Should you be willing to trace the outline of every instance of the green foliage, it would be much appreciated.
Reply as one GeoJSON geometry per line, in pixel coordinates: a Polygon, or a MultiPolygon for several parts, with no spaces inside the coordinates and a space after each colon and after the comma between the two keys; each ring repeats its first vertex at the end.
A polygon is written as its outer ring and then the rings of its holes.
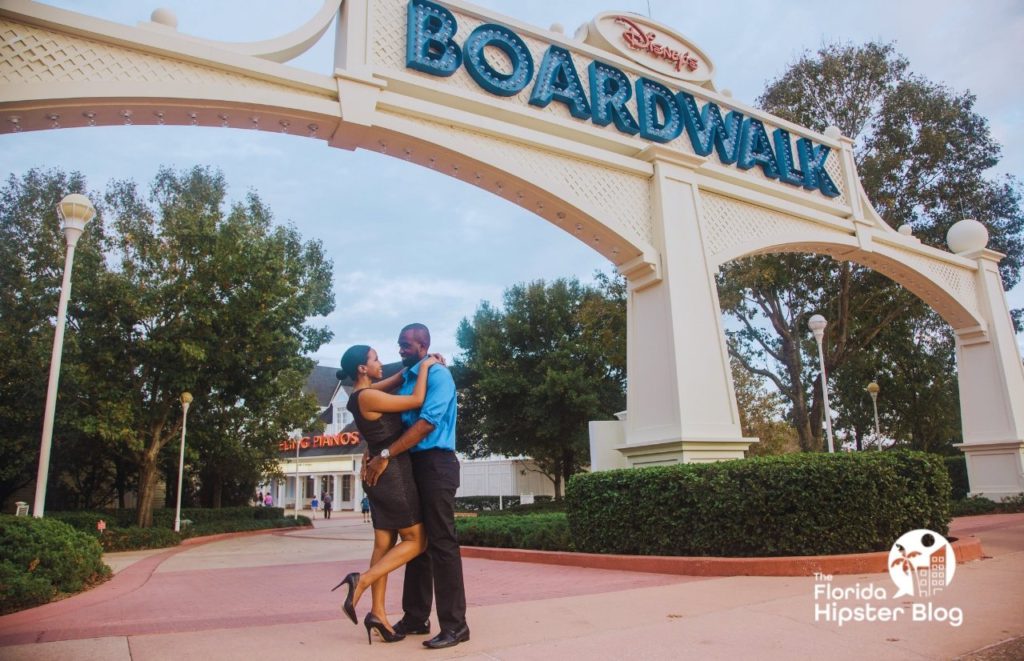
{"type": "Polygon", "coordinates": [[[956,517],[995,513],[999,511],[999,504],[985,497],[978,495],[952,500],[950,506],[951,516],[956,517]]]}
{"type": "Polygon", "coordinates": [[[1024,512],[1024,494],[1007,498],[999,502],[993,501],[981,495],[972,496],[951,501],[950,506],[951,513],[953,517],[1000,513],[1015,513],[1024,512]]]}
{"type": "Polygon", "coordinates": [[[744,369],[734,357],[730,362],[743,437],[756,437],[759,441],[748,448],[748,456],[761,456],[781,454],[798,451],[799,447],[795,430],[783,418],[784,399],[780,394],[765,387],[765,378],[744,369]]]}
{"type": "MultiPolygon", "coordinates": [[[[952,330],[923,301],[879,273],[849,261],[837,262],[824,256],[783,254],[744,258],[724,266],[718,280],[723,311],[737,320],[740,328],[729,333],[729,350],[749,372],[768,379],[786,399],[789,417],[804,451],[823,448],[823,411],[816,346],[805,325],[810,314],[821,313],[828,319],[824,348],[837,426],[861,442],[874,431],[871,401],[863,389],[874,378],[880,383],[879,409],[882,433],[913,449],[946,452],[960,435],[952,330]]],[[[945,249],[945,235],[953,223],[965,217],[977,218],[989,228],[991,247],[1008,255],[999,265],[1005,288],[1010,289],[1019,279],[1024,256],[1024,215],[1020,207],[1020,185],[1014,178],[989,179],[986,172],[998,163],[1000,148],[991,135],[987,120],[975,112],[973,94],[956,92],[911,73],[909,63],[888,44],[870,43],[863,45],[829,44],[803,55],[767,87],[757,103],[769,112],[820,132],[832,124],[855,142],[854,154],[864,189],[876,210],[894,229],[908,223],[922,243],[945,249]]]]}
{"type": "Polygon", "coordinates": [[[109,575],[110,569],[102,562],[100,545],[90,536],[77,531],[67,524],[51,518],[16,517],[0,514],[0,614],[15,611],[45,603],[62,594],[76,593],[109,575]]]}
{"type": "Polygon", "coordinates": [[[966,461],[966,456],[961,455],[959,456],[945,457],[946,468],[949,474],[952,486],[952,497],[955,502],[966,498],[970,490],[966,461]]]}
{"type": "MultiPolygon", "coordinates": [[[[520,507],[520,496],[505,496],[500,498],[497,496],[462,496],[456,498],[456,510],[464,512],[501,512],[520,507]],[[505,509],[499,509],[499,505],[505,509]]],[[[535,496],[535,503],[551,502],[552,498],[549,496],[535,496]]]]}
{"type": "Polygon", "coordinates": [[[499,516],[498,515],[456,519],[456,528],[461,545],[474,546],[561,551],[572,551],[573,547],[566,515],[559,512],[499,516]]]}
{"type": "Polygon", "coordinates": [[[183,508],[181,512],[182,526],[180,535],[173,531],[175,510],[168,508],[153,510],[154,526],[149,528],[142,528],[132,525],[137,518],[137,512],[131,509],[84,512],[50,512],[47,516],[65,523],[96,538],[106,552],[149,549],[176,546],[185,538],[223,533],[311,525],[308,517],[284,517],[284,509],[277,507],[233,507],[229,508],[183,508]],[[108,527],[101,535],[97,530],[97,523],[101,520],[105,521],[108,527]]]}
{"type": "Polygon", "coordinates": [[[648,555],[709,556],[780,556],[852,553],[885,550],[906,531],[925,527],[944,534],[948,531],[950,482],[941,458],[918,452],[893,451],[876,453],[796,454],[712,463],[608,471],[574,476],[567,489],[568,519],[576,549],[587,552],[648,555]]]}
{"type": "MultiPolygon", "coordinates": [[[[61,402],[55,427],[53,494],[68,506],[91,508],[136,486],[140,497],[138,523],[149,526],[162,450],[180,439],[182,424],[181,392],[188,390],[196,397],[189,413],[185,473],[200,477],[204,501],[214,505],[245,502],[260,474],[275,464],[279,438],[314,419],[318,407],[312,399],[296,396],[313,363],[306,357],[330,338],[330,331],[306,323],[333,310],[330,263],[319,242],[304,242],[293,227],[274,224],[272,214],[254,192],[228,208],[224,175],[200,166],[186,171],[159,170],[147,197],[130,181],[111,182],[105,196],[90,195],[98,210],[77,248],[61,378],[61,402]]],[[[0,370],[0,428],[16,430],[0,439],[0,486],[7,491],[27,478],[32,435],[38,444],[38,421],[65,250],[54,208],[61,197],[71,191],[87,193],[81,176],[32,170],[20,179],[12,176],[0,192],[0,259],[5,265],[0,286],[0,351],[6,358],[0,370]]]]}
{"type": "Polygon", "coordinates": [[[588,422],[610,418],[625,406],[625,279],[598,274],[596,286],[584,286],[574,279],[560,279],[548,284],[541,280],[508,288],[500,309],[484,301],[471,320],[462,320],[456,338],[463,353],[454,363],[452,371],[460,391],[459,449],[475,457],[495,453],[509,456],[524,455],[531,457],[555,486],[556,498],[560,498],[562,480],[581,469],[588,457],[588,422]]]}
{"type": "Polygon", "coordinates": [[[533,504],[515,505],[499,511],[495,510],[479,512],[479,516],[517,516],[544,513],[566,512],[567,506],[565,500],[554,500],[548,497],[543,500],[537,500],[533,504]]]}
{"type": "Polygon", "coordinates": [[[183,536],[174,532],[173,528],[156,527],[144,528],[132,526],[121,528],[109,528],[101,534],[97,533],[95,536],[105,552],[115,552],[163,548],[176,546],[180,544],[183,536]]]}

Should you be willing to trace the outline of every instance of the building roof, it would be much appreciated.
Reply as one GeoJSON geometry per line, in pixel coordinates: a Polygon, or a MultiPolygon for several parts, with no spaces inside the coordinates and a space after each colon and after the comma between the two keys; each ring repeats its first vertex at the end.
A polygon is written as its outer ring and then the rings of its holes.
{"type": "Polygon", "coordinates": [[[310,373],[303,387],[302,392],[314,394],[320,407],[327,407],[331,404],[339,386],[339,382],[337,376],[338,368],[326,366],[318,365],[310,373]]]}

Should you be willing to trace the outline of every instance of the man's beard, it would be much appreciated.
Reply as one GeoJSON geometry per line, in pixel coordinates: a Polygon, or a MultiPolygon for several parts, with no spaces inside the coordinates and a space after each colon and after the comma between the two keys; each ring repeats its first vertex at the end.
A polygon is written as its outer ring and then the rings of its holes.
{"type": "Polygon", "coordinates": [[[405,367],[410,368],[416,365],[421,359],[417,356],[414,355],[402,358],[402,363],[405,367]]]}

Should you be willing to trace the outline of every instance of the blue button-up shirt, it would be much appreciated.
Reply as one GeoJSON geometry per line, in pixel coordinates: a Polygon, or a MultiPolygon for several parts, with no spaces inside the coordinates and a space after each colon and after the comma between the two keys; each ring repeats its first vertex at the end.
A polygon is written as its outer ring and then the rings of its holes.
{"type": "MultiPolygon", "coordinates": [[[[422,408],[406,411],[401,414],[405,426],[409,427],[421,418],[434,426],[434,430],[409,451],[414,452],[433,449],[455,450],[455,443],[457,410],[456,391],[453,377],[447,368],[438,363],[430,367],[425,398],[422,408]]],[[[411,395],[418,377],[421,362],[405,371],[402,384],[396,392],[400,395],[411,395]]]]}

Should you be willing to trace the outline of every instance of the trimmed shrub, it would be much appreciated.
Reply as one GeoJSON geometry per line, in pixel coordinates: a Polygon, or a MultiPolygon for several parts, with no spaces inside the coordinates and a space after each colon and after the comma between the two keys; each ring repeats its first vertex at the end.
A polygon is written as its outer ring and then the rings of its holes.
{"type": "Polygon", "coordinates": [[[95,539],[54,518],[17,517],[0,514],[0,613],[6,613],[46,603],[60,594],[78,592],[109,575],[111,570],[101,560],[102,549],[95,539]]]}
{"type": "Polygon", "coordinates": [[[573,476],[567,488],[568,522],[577,551],[643,555],[720,556],[778,556],[852,553],[887,550],[903,532],[926,527],[942,534],[948,533],[950,480],[941,457],[918,452],[892,451],[867,453],[795,454],[710,463],[607,471],[573,476]]]}
{"type": "Polygon", "coordinates": [[[567,519],[564,513],[546,513],[460,518],[456,519],[456,527],[460,544],[475,546],[563,551],[573,550],[567,519]]]}
{"type": "Polygon", "coordinates": [[[277,507],[233,507],[216,509],[206,508],[185,508],[180,512],[183,524],[180,534],[173,532],[174,509],[154,509],[154,525],[150,528],[139,528],[133,525],[135,520],[135,510],[117,510],[70,512],[55,512],[51,515],[98,540],[105,552],[113,552],[162,548],[177,546],[184,538],[223,533],[311,525],[308,517],[300,516],[297,523],[293,517],[284,518],[284,509],[277,507]],[[96,525],[102,518],[108,525],[103,535],[98,532],[96,525]]]}
{"type": "Polygon", "coordinates": [[[980,495],[951,501],[950,506],[951,512],[953,517],[998,513],[1015,513],[1024,512],[1024,494],[1009,497],[997,502],[980,495]]]}
{"type": "Polygon", "coordinates": [[[102,534],[96,534],[97,539],[105,552],[114,552],[172,547],[180,544],[182,537],[174,532],[172,528],[154,527],[150,528],[127,527],[123,528],[109,528],[102,534]]]}
{"type": "MultiPolygon", "coordinates": [[[[504,496],[500,498],[497,496],[467,496],[463,497],[457,497],[455,508],[458,511],[469,512],[502,512],[506,510],[520,506],[520,496],[504,496]],[[504,509],[498,509],[500,504],[504,509]]],[[[554,499],[550,496],[534,496],[535,504],[549,502],[554,499]]]]}
{"type": "Polygon", "coordinates": [[[478,513],[482,517],[511,517],[530,514],[549,514],[555,512],[565,513],[565,500],[560,500],[550,499],[548,500],[542,500],[528,504],[518,504],[504,510],[485,512],[478,513]]]}
{"type": "Polygon", "coordinates": [[[970,488],[966,463],[966,456],[962,454],[958,456],[945,457],[945,462],[952,486],[952,498],[955,500],[961,500],[967,498],[970,488]]]}
{"type": "Polygon", "coordinates": [[[955,517],[994,513],[999,511],[999,504],[985,497],[979,495],[970,497],[953,500],[950,504],[951,515],[955,517]]]}

